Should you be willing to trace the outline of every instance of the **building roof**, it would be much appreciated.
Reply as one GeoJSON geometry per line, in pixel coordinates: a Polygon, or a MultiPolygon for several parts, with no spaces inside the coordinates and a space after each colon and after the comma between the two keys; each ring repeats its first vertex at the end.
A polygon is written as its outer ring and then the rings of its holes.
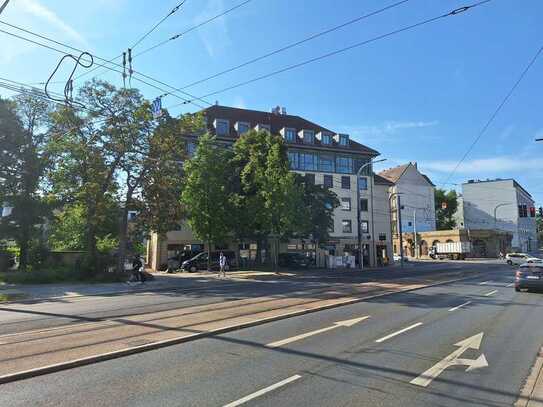
{"type": "Polygon", "coordinates": [[[403,175],[409,166],[413,166],[419,173],[430,185],[435,186],[428,176],[419,172],[416,164],[409,162],[409,163],[381,171],[379,174],[380,176],[385,178],[391,182],[395,184],[403,175]]]}
{"type": "Polygon", "coordinates": [[[532,195],[518,183],[515,179],[511,178],[495,178],[497,179],[476,180],[469,180],[461,185],[469,185],[483,183],[503,182],[504,181],[512,181],[514,186],[515,187],[521,190],[527,194],[528,196],[532,197],[532,195]]]}
{"type": "Polygon", "coordinates": [[[391,186],[395,184],[394,183],[387,179],[377,174],[374,174],[374,183],[380,185],[387,185],[391,186]]]}
{"type": "MultiPolygon", "coordinates": [[[[236,122],[249,122],[251,129],[258,124],[269,125],[272,134],[280,134],[281,129],[286,128],[292,128],[297,131],[304,130],[312,130],[316,134],[320,132],[324,132],[335,134],[334,132],[299,116],[245,109],[216,105],[203,109],[204,114],[207,119],[207,125],[210,133],[215,134],[214,119],[221,119],[229,121],[230,130],[228,138],[236,139],[239,136],[234,126],[236,122]]],[[[330,145],[322,145],[319,140],[315,138],[314,143],[311,147],[317,147],[336,150],[337,151],[348,151],[352,153],[359,153],[372,156],[378,156],[379,152],[355,141],[349,138],[349,146],[340,146],[334,139],[330,145]]],[[[298,136],[293,144],[308,147],[298,136]]]]}

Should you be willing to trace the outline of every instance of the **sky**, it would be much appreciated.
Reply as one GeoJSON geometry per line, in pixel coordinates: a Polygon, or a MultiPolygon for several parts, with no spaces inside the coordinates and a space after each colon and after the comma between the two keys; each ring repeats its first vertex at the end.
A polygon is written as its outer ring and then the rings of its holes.
{"type": "MultiPolygon", "coordinates": [[[[208,97],[209,103],[268,111],[276,105],[285,106],[289,114],[298,115],[337,132],[348,133],[353,139],[379,151],[385,160],[377,169],[387,168],[412,161],[440,187],[455,188],[469,179],[514,178],[531,193],[538,205],[543,205],[543,143],[533,141],[543,135],[543,54],[536,62],[457,171],[449,178],[451,172],[543,43],[543,2],[539,0],[492,0],[486,4],[282,73],[208,97]]],[[[179,88],[394,3],[399,0],[252,0],[225,15],[134,59],[134,69],[171,86],[179,88]]],[[[0,17],[0,21],[20,26],[105,59],[121,54],[174,8],[181,0],[104,0],[82,1],[58,0],[12,0],[0,17]]],[[[431,18],[477,1],[473,0],[409,0],[393,8],[234,71],[184,89],[192,95],[202,96],[263,75],[431,18]]],[[[0,32],[0,77],[27,83],[45,82],[62,55],[0,32]]],[[[245,1],[241,0],[186,0],[183,5],[134,49],[134,55],[245,1]]],[[[123,84],[121,74],[100,68],[76,81],[76,88],[95,75],[118,86],[123,84]]],[[[138,88],[151,100],[170,89],[158,83],[159,90],[133,79],[130,85],[138,88]]],[[[73,64],[65,62],[53,80],[61,82],[66,79],[73,64]]],[[[187,104],[169,109],[173,115],[200,110],[195,106],[187,104]]],[[[170,107],[183,101],[171,95],[163,98],[163,107],[170,107]]],[[[34,38],[1,23],[0,29],[34,38]]],[[[11,96],[9,91],[0,89],[0,96],[11,96]]],[[[63,85],[57,83],[52,90],[61,91],[63,85]]],[[[77,67],[76,76],[86,71],[77,67]]]]}

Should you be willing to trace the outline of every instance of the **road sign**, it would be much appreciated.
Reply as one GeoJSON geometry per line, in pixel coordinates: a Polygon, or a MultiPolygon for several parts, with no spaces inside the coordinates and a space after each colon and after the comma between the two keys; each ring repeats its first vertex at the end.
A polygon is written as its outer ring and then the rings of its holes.
{"type": "Polygon", "coordinates": [[[161,116],[162,115],[162,111],[161,98],[159,97],[152,102],[152,110],[153,116],[155,119],[161,116]]]}
{"type": "Polygon", "coordinates": [[[467,366],[466,372],[488,366],[488,363],[484,354],[482,354],[476,359],[459,358],[467,349],[479,349],[484,333],[480,333],[465,339],[455,344],[459,348],[416,378],[409,383],[423,387],[427,386],[447,368],[451,366],[456,366],[460,365],[467,366]]]}

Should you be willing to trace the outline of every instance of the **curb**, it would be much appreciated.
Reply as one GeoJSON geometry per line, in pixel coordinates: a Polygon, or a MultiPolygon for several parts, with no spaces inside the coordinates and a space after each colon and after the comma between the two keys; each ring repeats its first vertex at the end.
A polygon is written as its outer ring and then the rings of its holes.
{"type": "Polygon", "coordinates": [[[0,376],[0,384],[22,380],[38,376],[84,366],[100,362],[149,351],[218,335],[285,319],[362,302],[371,299],[396,294],[408,292],[470,279],[477,278],[477,276],[472,276],[468,277],[463,277],[425,285],[421,287],[405,289],[393,292],[387,292],[358,298],[354,298],[337,303],[306,310],[301,310],[248,322],[224,327],[179,338],[174,338],[137,346],[100,354],[41,367],[6,375],[0,376]]]}
{"type": "Polygon", "coordinates": [[[515,402],[514,407],[520,407],[539,406],[543,405],[541,401],[531,399],[539,386],[540,390],[543,385],[543,348],[541,348],[537,355],[535,362],[531,370],[529,375],[526,379],[525,383],[520,393],[518,400],[515,402]]]}

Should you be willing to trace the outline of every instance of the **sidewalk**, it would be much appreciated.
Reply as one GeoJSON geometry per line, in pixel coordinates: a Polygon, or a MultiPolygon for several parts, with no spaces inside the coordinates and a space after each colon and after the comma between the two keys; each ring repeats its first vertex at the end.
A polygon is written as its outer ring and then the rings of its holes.
{"type": "Polygon", "coordinates": [[[514,407],[543,407],[543,347],[539,352],[531,372],[527,379],[523,389],[518,400],[514,405],[514,407]]]}

